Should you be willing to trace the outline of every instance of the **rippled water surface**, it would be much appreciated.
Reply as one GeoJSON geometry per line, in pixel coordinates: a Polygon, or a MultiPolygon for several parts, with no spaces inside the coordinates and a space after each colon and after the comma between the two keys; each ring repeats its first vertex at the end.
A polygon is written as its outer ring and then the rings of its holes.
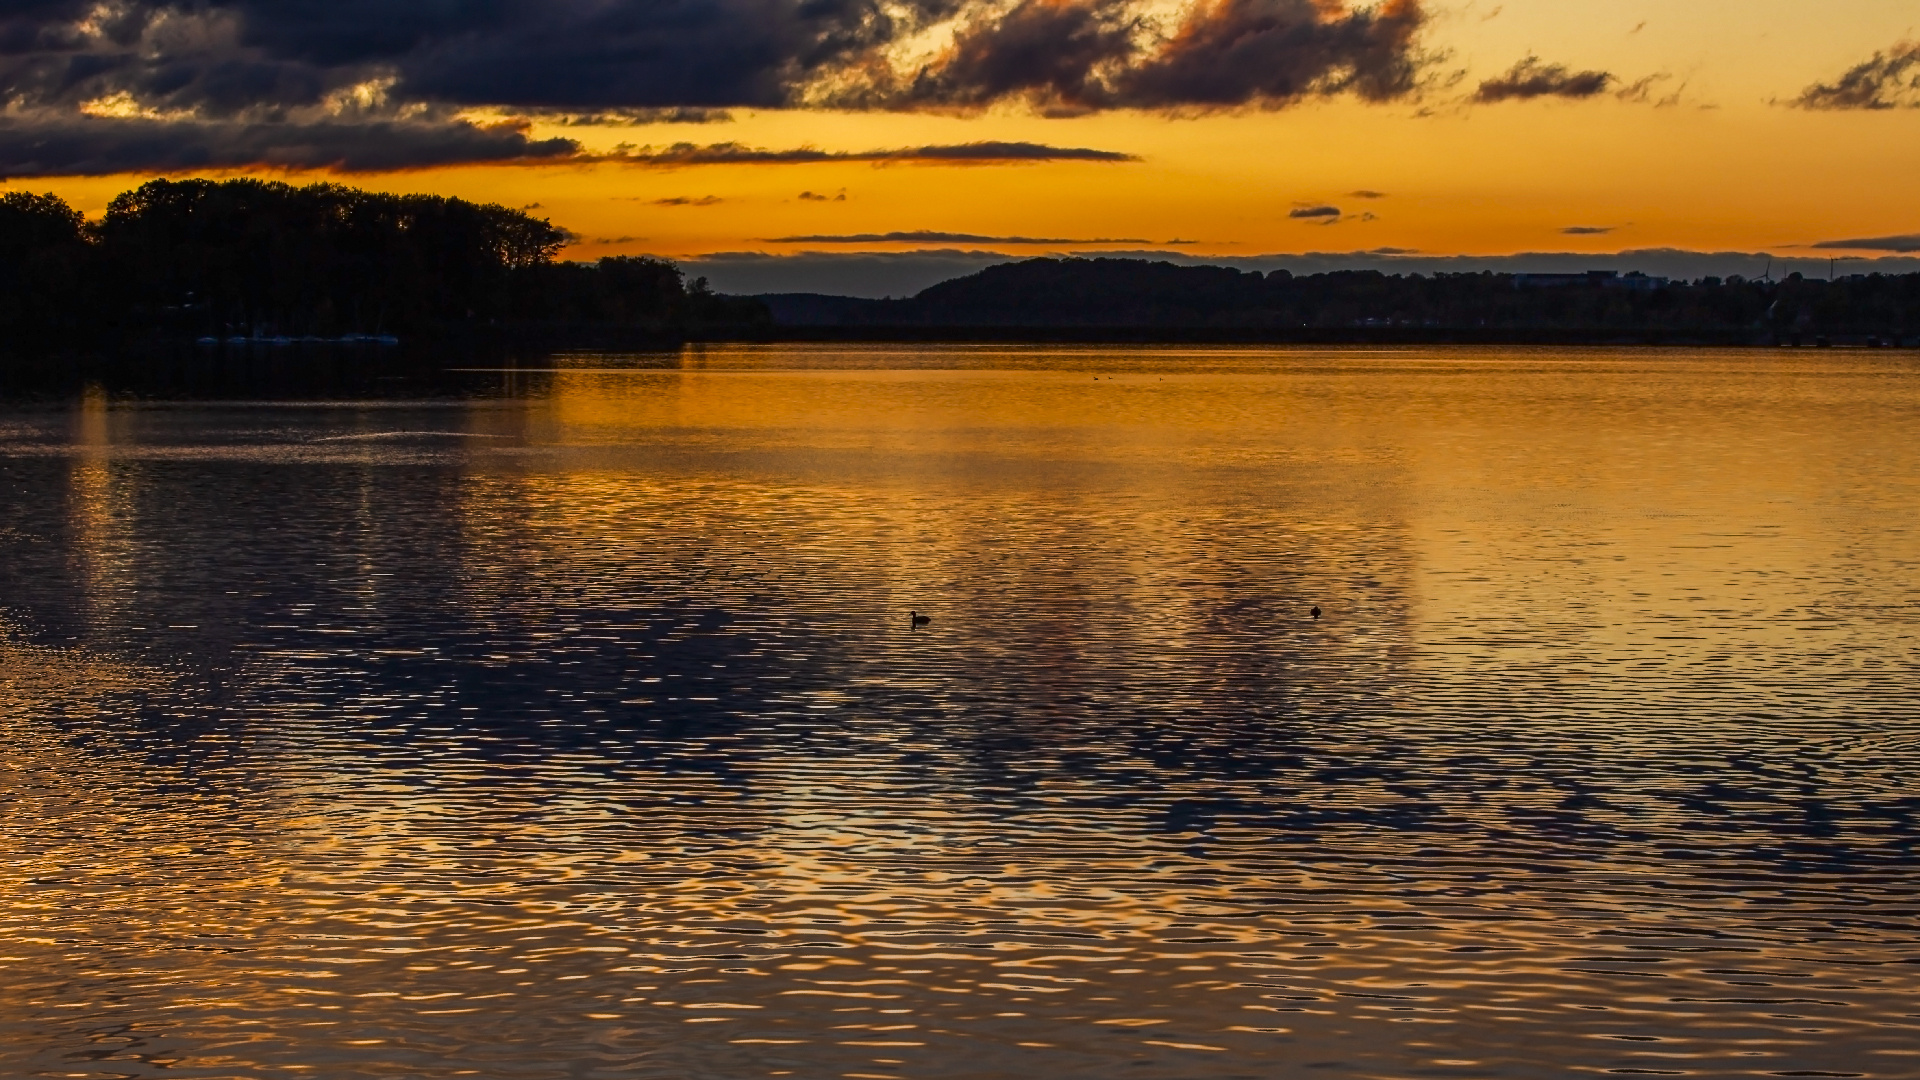
{"type": "Polygon", "coordinates": [[[1920,1076],[1920,357],[1899,353],[892,349],[715,349],[674,358],[578,357],[558,373],[468,372],[471,397],[402,402],[172,404],[112,397],[0,409],[0,1076],[114,1078],[1055,1078],[1920,1076]]]}

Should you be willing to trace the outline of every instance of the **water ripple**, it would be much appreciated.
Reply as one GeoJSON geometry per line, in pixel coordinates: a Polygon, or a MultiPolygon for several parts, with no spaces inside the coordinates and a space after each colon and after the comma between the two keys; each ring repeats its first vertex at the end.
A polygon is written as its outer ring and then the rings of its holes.
{"type": "Polygon", "coordinates": [[[466,402],[111,406],[0,415],[0,720],[7,887],[0,900],[0,1063],[18,1077],[899,1077],[969,1080],[1041,1069],[1065,1077],[1681,1075],[1910,1077],[1920,1070],[1917,661],[1920,368],[1906,356],[1489,352],[736,349],[626,370],[598,356],[466,402]]]}

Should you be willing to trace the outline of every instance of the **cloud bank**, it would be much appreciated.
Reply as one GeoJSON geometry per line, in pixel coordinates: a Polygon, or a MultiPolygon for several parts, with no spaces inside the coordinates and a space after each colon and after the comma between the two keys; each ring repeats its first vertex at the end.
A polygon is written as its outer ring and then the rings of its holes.
{"type": "Polygon", "coordinates": [[[1809,246],[1816,249],[1868,251],[1898,253],[1920,253],[1920,233],[1866,238],[1832,240],[1815,243],[1809,246]]]}
{"type": "Polygon", "coordinates": [[[569,139],[533,139],[521,128],[400,119],[355,123],[326,121],[304,123],[218,122],[87,117],[77,121],[39,119],[21,123],[0,115],[0,176],[101,175],[135,171],[178,172],[258,166],[355,172],[388,171],[477,162],[539,162],[578,157],[578,145],[569,139]]]}
{"type": "Polygon", "coordinates": [[[975,143],[884,149],[860,152],[826,151],[813,148],[774,150],[755,148],[732,142],[704,145],[681,143],[657,150],[645,148],[616,154],[611,159],[637,164],[670,167],[708,165],[783,165],[843,162],[1000,165],[1033,162],[1079,161],[1109,163],[1135,162],[1140,159],[1130,154],[1087,148],[1065,148],[1027,142],[984,141],[975,143]]]}
{"type": "MultiPolygon", "coordinates": [[[[1171,112],[1278,107],[1339,93],[1382,102],[1413,93],[1427,60],[1417,41],[1429,19],[1419,0],[1379,0],[1365,7],[1331,0],[1012,0],[496,0],[434,3],[388,0],[17,0],[0,6],[0,175],[268,166],[360,170],[583,157],[573,140],[531,138],[528,120],[568,127],[642,123],[722,122],[733,108],[839,108],[972,110],[1005,103],[1054,113],[1133,108],[1171,112]]],[[[1006,162],[1019,155],[983,148],[981,160],[1006,162]]],[[[965,161],[955,153],[919,160],[965,161]]]]}

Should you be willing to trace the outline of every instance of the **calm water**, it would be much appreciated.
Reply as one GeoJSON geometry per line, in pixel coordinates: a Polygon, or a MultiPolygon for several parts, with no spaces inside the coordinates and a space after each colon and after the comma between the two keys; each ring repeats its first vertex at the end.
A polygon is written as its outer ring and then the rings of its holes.
{"type": "Polygon", "coordinates": [[[1894,353],[962,349],[715,349],[675,358],[582,357],[557,374],[468,373],[478,397],[420,402],[132,404],[110,397],[0,411],[0,1076],[114,1078],[1055,1078],[1920,1076],[1920,356],[1894,353]]]}

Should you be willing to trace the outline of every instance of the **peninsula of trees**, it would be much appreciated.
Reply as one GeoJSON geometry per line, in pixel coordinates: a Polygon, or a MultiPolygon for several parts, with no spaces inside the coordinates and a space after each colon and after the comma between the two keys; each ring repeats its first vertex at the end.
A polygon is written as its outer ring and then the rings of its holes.
{"type": "Polygon", "coordinates": [[[111,348],[135,342],[271,337],[335,339],[352,335],[430,338],[493,330],[560,341],[583,332],[613,331],[616,342],[670,341],[723,327],[750,330],[768,318],[757,302],[715,296],[701,279],[688,284],[673,263],[649,257],[606,258],[590,264],[558,260],[570,234],[523,211],[440,196],[384,194],[325,183],[302,187],[251,179],[153,181],[115,197],[100,220],[92,223],[58,197],[17,191],[0,195],[0,347],[12,352],[111,348]]]}

